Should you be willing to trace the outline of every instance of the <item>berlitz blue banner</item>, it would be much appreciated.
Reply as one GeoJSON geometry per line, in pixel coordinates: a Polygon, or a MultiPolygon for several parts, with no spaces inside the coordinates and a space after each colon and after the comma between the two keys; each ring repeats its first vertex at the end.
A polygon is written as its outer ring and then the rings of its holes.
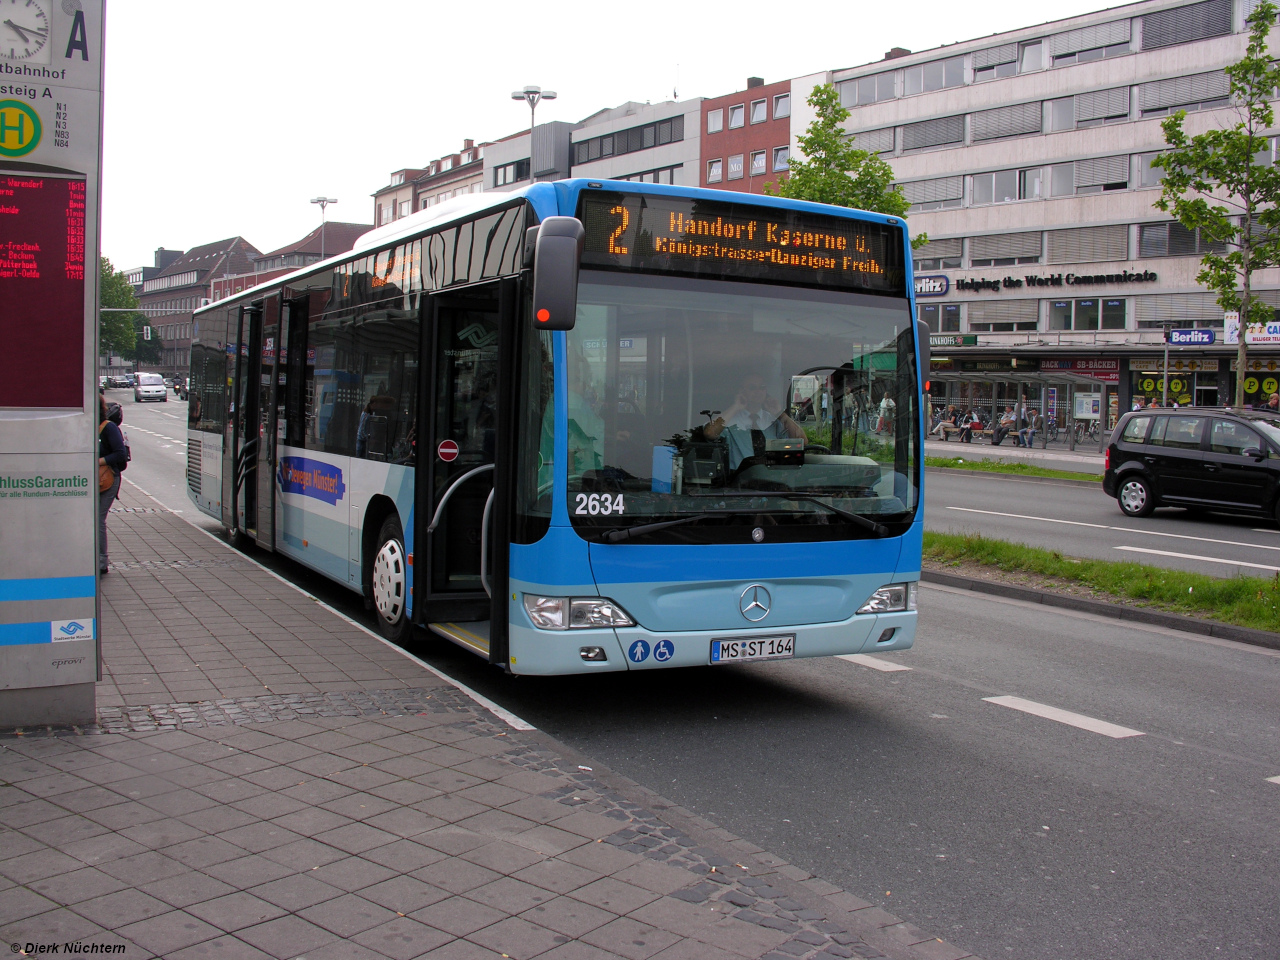
{"type": "Polygon", "coordinates": [[[277,479],[282,493],[292,493],[315,498],[334,505],[344,497],[345,489],[341,469],[329,463],[298,457],[285,457],[281,460],[277,479]]]}

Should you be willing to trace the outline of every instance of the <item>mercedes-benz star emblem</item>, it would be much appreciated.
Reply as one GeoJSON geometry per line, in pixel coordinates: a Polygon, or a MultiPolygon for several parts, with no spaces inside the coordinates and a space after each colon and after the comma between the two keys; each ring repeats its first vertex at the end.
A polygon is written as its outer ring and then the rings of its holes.
{"type": "Polygon", "coordinates": [[[769,612],[771,601],[770,594],[764,586],[757,584],[752,584],[745,589],[741,595],[739,604],[740,611],[746,620],[753,622],[757,622],[763,619],[769,612]]]}

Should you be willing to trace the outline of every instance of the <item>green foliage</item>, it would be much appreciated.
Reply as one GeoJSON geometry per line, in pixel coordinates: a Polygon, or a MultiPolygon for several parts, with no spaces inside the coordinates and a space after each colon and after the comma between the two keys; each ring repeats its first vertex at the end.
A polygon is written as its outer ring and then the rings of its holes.
{"type": "Polygon", "coordinates": [[[1076,584],[1141,605],[1258,629],[1280,632],[1280,576],[1270,579],[1247,577],[1217,578],[1205,575],[1139,564],[1063,557],[1061,553],[973,535],[924,532],[924,558],[941,563],[976,563],[1010,572],[1026,572],[1069,584],[1076,584]]]}
{"type": "MultiPolygon", "coordinates": [[[[1268,0],[1263,0],[1247,19],[1251,29],[1244,58],[1226,69],[1238,118],[1236,124],[1191,136],[1184,129],[1185,111],[1180,111],[1161,123],[1169,149],[1152,162],[1165,172],[1162,193],[1154,205],[1189,228],[1199,228],[1203,240],[1229,245],[1227,253],[1205,253],[1197,281],[1216,293],[1223,310],[1239,310],[1242,324],[1238,361],[1241,370],[1246,356],[1245,325],[1266,322],[1273,318],[1273,309],[1252,295],[1253,273],[1280,264],[1280,170],[1259,156],[1270,147],[1267,133],[1272,127],[1275,115],[1270,101],[1280,84],[1280,67],[1267,56],[1267,37],[1277,18],[1277,7],[1268,0]]],[[[1243,377],[1238,377],[1236,403],[1244,403],[1243,377]]]]}
{"type": "MultiPolygon", "coordinates": [[[[893,168],[876,154],[857,148],[842,127],[851,112],[841,105],[838,92],[832,84],[816,85],[807,102],[815,109],[816,115],[804,134],[797,139],[805,159],[789,158],[789,177],[785,180],[765,184],[766,192],[775,196],[843,206],[905,218],[910,204],[900,191],[893,186],[893,168]]],[[[916,248],[928,240],[923,234],[911,241],[916,248]]]]}
{"type": "MultiPolygon", "coordinates": [[[[143,315],[118,312],[108,310],[99,314],[99,334],[100,352],[130,357],[135,346],[135,318],[143,315]]],[[[116,271],[108,258],[102,257],[100,263],[100,299],[102,308],[132,308],[138,305],[133,289],[124,274],[116,271]]]]}
{"type": "Polygon", "coordinates": [[[1060,479],[1075,479],[1102,482],[1102,475],[1046,468],[1026,463],[1001,460],[974,459],[968,460],[958,457],[926,456],[925,461],[926,467],[932,467],[1025,476],[1033,476],[1060,479]]]}

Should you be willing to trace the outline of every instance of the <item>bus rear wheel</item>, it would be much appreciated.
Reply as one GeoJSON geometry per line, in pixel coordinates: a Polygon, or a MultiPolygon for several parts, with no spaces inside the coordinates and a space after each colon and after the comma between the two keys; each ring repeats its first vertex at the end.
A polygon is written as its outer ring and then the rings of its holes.
{"type": "Polygon", "coordinates": [[[403,532],[398,517],[392,514],[383,523],[379,533],[371,570],[371,592],[379,630],[383,636],[394,642],[399,642],[407,636],[410,626],[407,614],[407,559],[405,554],[403,532]]]}

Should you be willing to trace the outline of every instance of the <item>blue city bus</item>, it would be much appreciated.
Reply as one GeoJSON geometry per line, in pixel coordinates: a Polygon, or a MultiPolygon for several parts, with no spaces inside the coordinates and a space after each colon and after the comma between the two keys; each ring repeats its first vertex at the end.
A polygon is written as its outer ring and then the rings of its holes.
{"type": "Polygon", "coordinates": [[[914,641],[922,542],[922,370],[928,367],[928,332],[915,320],[908,235],[901,219],[811,203],[649,183],[567,180],[456,198],[369,232],[350,251],[204,307],[195,314],[189,391],[188,488],[193,502],[243,544],[279,553],[362,594],[386,638],[405,643],[415,624],[515,674],[545,675],[731,663],[907,649],[914,641]]]}

